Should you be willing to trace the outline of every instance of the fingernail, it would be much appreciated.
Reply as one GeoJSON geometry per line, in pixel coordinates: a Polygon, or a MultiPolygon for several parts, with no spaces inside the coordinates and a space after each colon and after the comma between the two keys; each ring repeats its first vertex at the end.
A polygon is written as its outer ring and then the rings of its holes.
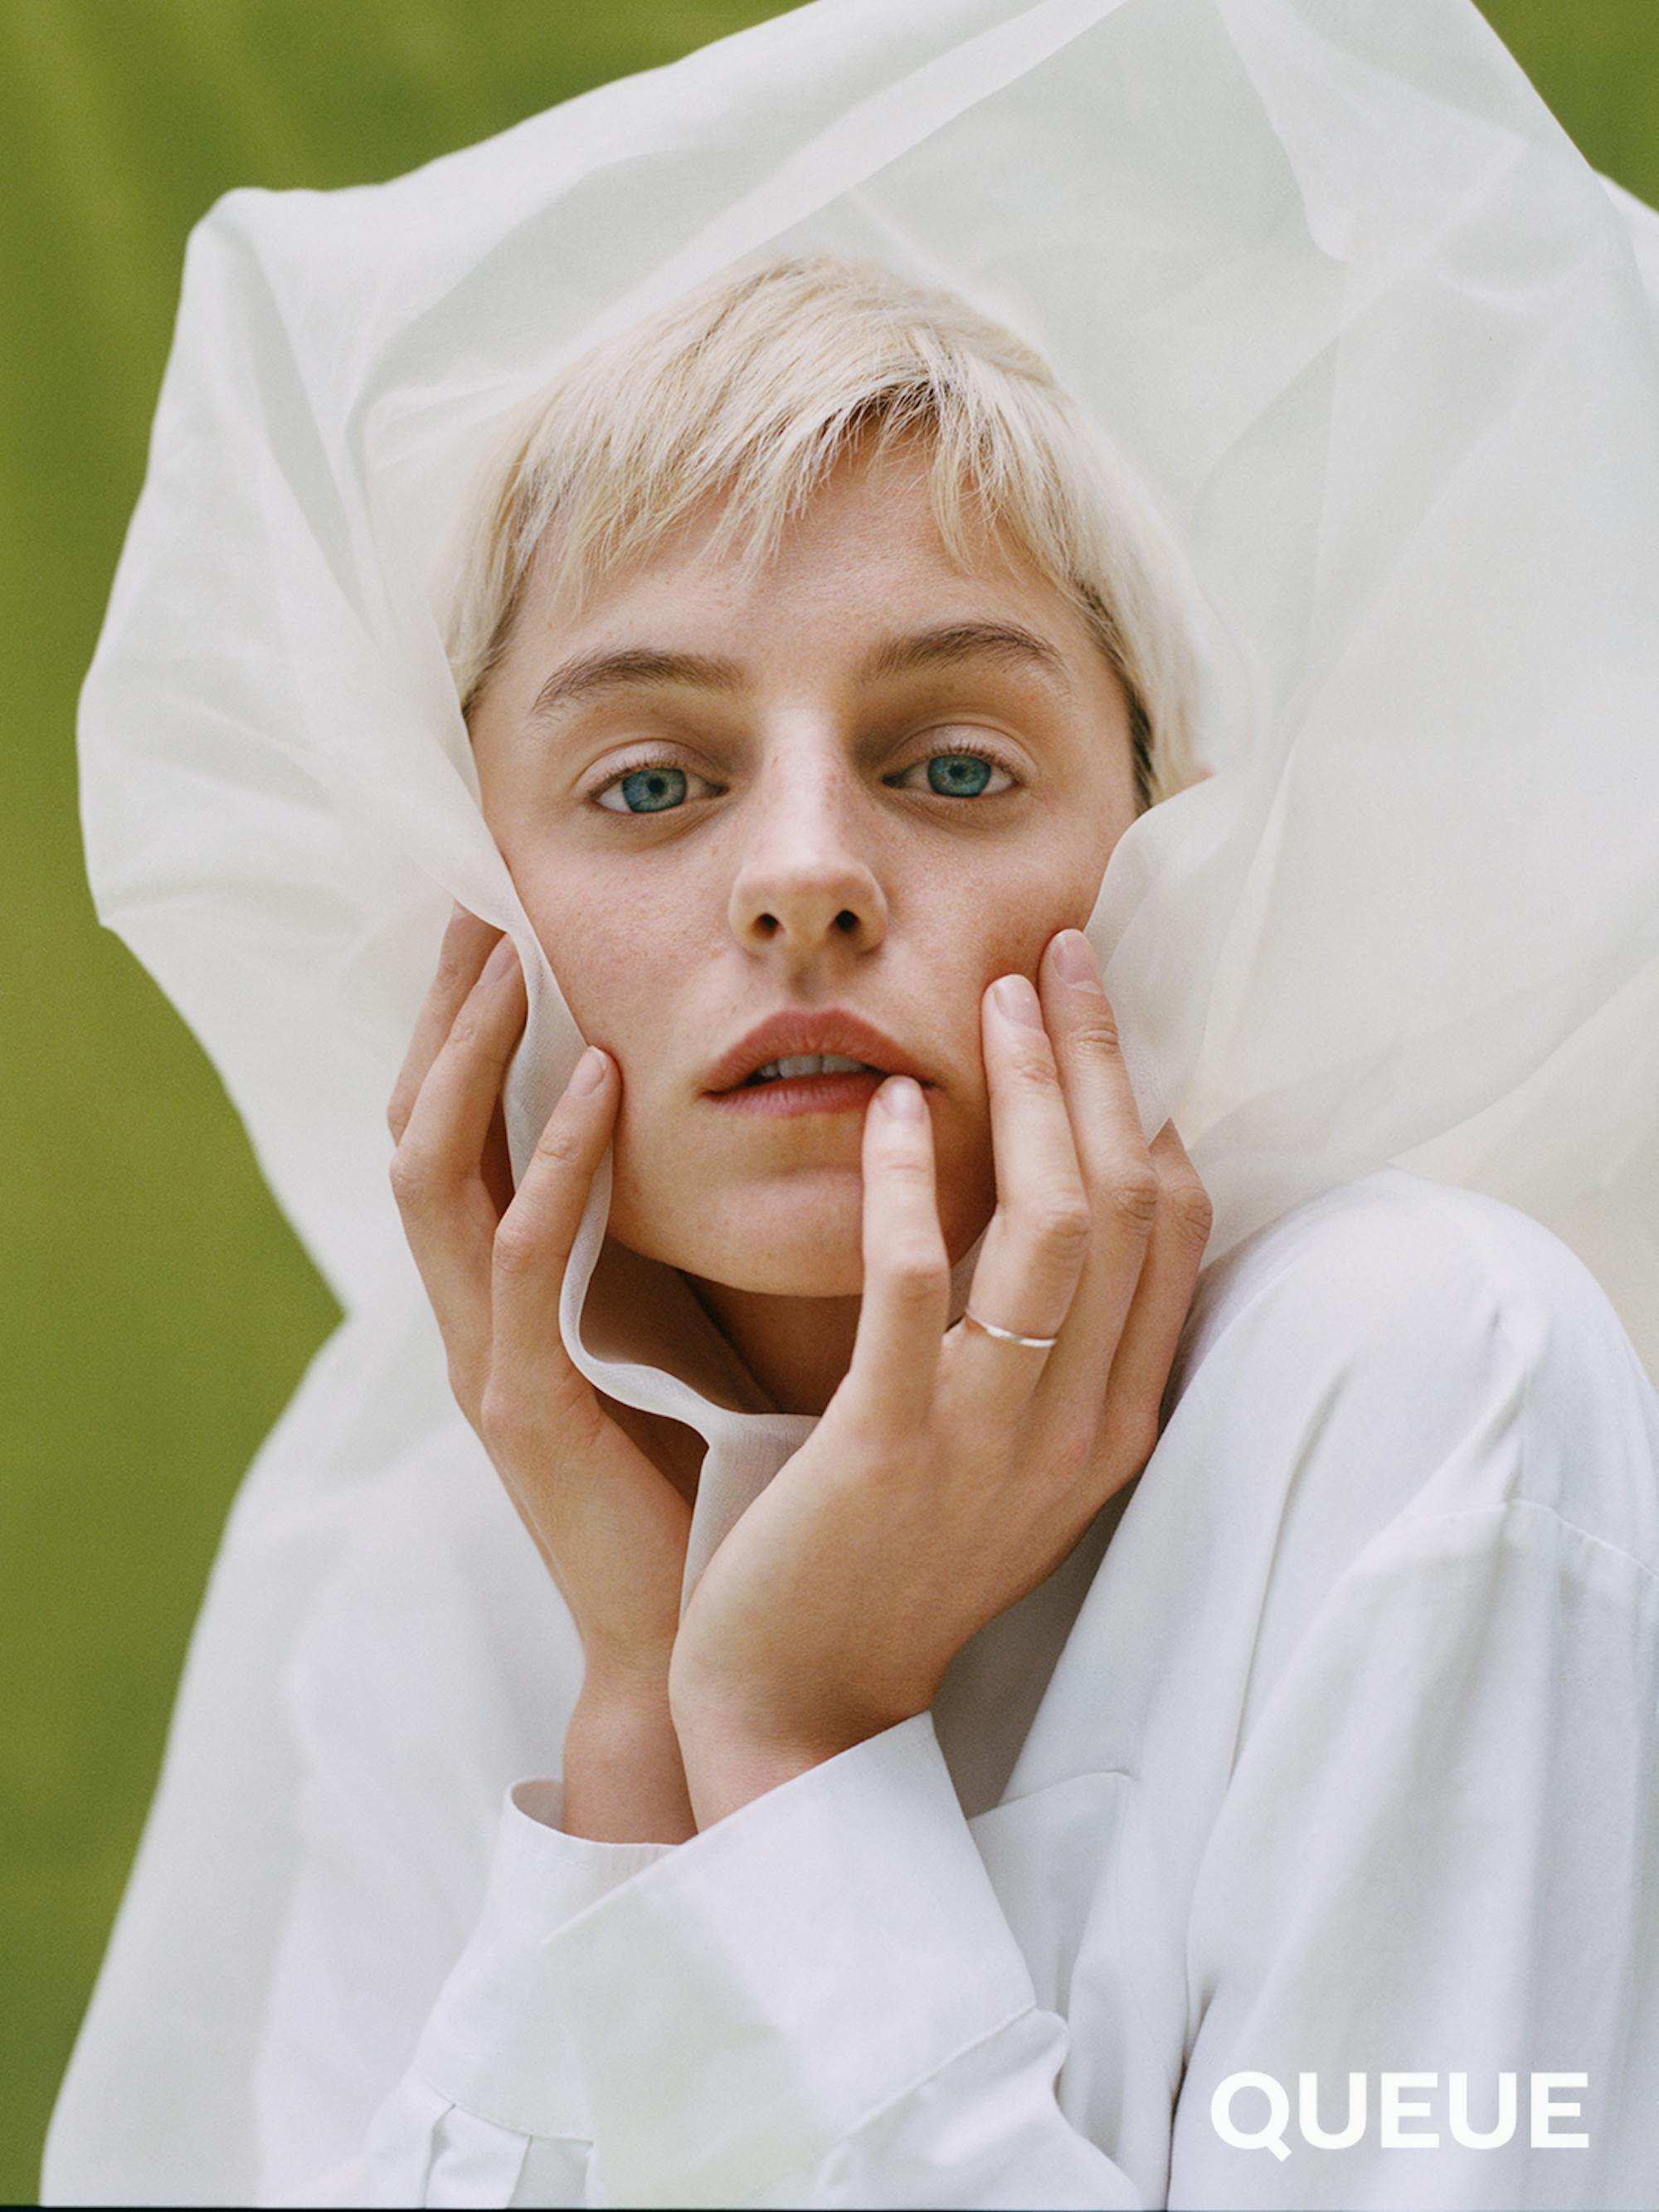
{"type": "Polygon", "coordinates": [[[1065,981],[1074,988],[1103,995],[1099,968],[1091,945],[1081,931],[1068,929],[1055,938],[1051,956],[1055,970],[1065,981]]]}
{"type": "Polygon", "coordinates": [[[491,951],[482,971],[481,981],[493,983],[506,975],[517,957],[515,948],[510,937],[504,934],[491,951]]]}
{"type": "Polygon", "coordinates": [[[586,1049],[573,1072],[568,1086],[570,1092],[580,1097],[597,1090],[604,1079],[606,1062],[605,1054],[598,1048],[590,1046],[586,1049]]]}
{"type": "Polygon", "coordinates": [[[1040,1029],[1042,1025],[1041,1006],[1036,989],[1029,980],[1022,975],[1009,975],[999,979],[993,987],[993,996],[1000,1012],[1012,1024],[1040,1029]]]}
{"type": "Polygon", "coordinates": [[[926,1112],[920,1086],[914,1079],[904,1076],[892,1076],[886,1079],[881,1086],[878,1094],[884,1110],[895,1118],[915,1121],[921,1118],[926,1112]]]}

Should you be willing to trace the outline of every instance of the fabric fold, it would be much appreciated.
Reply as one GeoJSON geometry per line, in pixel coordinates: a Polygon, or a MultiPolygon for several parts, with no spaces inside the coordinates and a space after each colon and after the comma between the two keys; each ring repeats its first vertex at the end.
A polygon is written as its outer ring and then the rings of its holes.
{"type": "MultiPolygon", "coordinates": [[[[570,2079],[584,2082],[604,2188],[612,2202],[647,2203],[748,2202],[799,2166],[813,2164],[875,2110],[1034,2003],[1031,1979],[963,1818],[928,1714],[920,1715],[790,1779],[678,1846],[587,1846],[562,1837],[551,1852],[556,1886],[526,1914],[517,1881],[487,1904],[476,1942],[477,1981],[465,1964],[440,2005],[468,2008],[450,2033],[429,2032],[418,2064],[434,2085],[470,2108],[531,2133],[581,2132],[581,2116],[563,2101],[570,2079]],[[571,1904],[599,1870],[593,1851],[635,1855],[632,1871],[544,1935],[544,1914],[571,1904]],[[501,2008],[498,2030],[479,2021],[473,1987],[501,2008]],[[638,1987],[642,1960],[651,1961],[648,1999],[638,1987]],[[547,2046],[551,2033],[564,2045],[562,2066],[547,2046]]],[[[520,1837],[514,1854],[542,1853],[546,1846],[520,1837]]]]}

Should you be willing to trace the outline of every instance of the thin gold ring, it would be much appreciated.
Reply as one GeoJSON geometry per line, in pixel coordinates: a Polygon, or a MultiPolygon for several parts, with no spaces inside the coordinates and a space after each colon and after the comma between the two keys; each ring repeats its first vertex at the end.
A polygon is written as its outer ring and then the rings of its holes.
{"type": "Polygon", "coordinates": [[[966,1324],[988,1336],[1032,1348],[1050,1349],[1058,1342],[1058,1336],[1040,1337],[1028,1336],[984,1322],[965,1309],[962,1318],[966,1324]]]}

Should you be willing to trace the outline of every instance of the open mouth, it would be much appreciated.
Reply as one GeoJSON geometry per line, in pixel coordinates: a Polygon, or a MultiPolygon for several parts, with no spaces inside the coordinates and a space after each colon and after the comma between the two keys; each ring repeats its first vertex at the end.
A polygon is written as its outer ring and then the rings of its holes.
{"type": "Polygon", "coordinates": [[[885,1072],[860,1060],[833,1054],[793,1055],[774,1060],[755,1070],[738,1088],[748,1088],[773,1082],[833,1074],[863,1074],[883,1079],[885,1072]]]}
{"type": "Polygon", "coordinates": [[[781,1008],[756,1024],[712,1065],[704,1076],[703,1098],[725,1109],[771,1115],[834,1114],[866,1108],[882,1082],[897,1073],[911,1076],[926,1088],[932,1087],[908,1049],[876,1023],[849,1007],[823,1006],[781,1008]]]}
{"type": "Polygon", "coordinates": [[[770,1117],[863,1113],[890,1071],[849,1056],[833,1054],[787,1055],[756,1068],[749,1076],[726,1090],[705,1094],[709,1103],[724,1109],[770,1117]]]}

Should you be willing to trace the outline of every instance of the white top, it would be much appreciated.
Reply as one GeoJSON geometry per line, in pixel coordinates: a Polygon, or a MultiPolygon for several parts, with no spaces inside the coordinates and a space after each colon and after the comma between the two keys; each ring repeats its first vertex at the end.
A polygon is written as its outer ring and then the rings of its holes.
{"type": "MultiPolygon", "coordinates": [[[[1201,1279],[1155,1455],[1050,1581],[973,1639],[924,1713],[789,1781],[679,1845],[600,1844],[562,1833],[557,1781],[525,1779],[477,1816],[477,1894],[423,1897],[419,1813],[365,1771],[349,1854],[331,1807],[325,1861],[307,1866],[258,2085],[278,2202],[396,2205],[1654,2206],[1659,2193],[1659,1403],[1607,1298],[1562,1243],[1507,1206],[1389,1168],[1307,1203],[1237,1247],[1201,1279]],[[1283,2085],[1285,2155],[1224,2141],[1211,2112],[1217,2085],[1244,2071],[1283,2085]],[[389,2098],[362,2080],[364,2009],[398,2005],[412,2063],[389,2098]],[[398,1960],[431,1954],[418,1916],[453,1929],[477,1918],[429,2012],[398,1960]],[[295,2147],[361,2101],[362,2154],[324,2174],[294,2171],[295,2147]],[[1312,2148],[1297,2114],[1298,2075],[1313,2071],[1322,2129],[1344,2131],[1352,2073],[1364,2077],[1364,2125],[1350,2148],[1312,2148]],[[1501,2075],[1516,2075],[1514,2134],[1491,2148],[1455,2140],[1499,2126],[1501,2075]]],[[[1239,2087],[1230,2119],[1247,2143],[1267,2129],[1270,2091],[1239,2087]]]]}

